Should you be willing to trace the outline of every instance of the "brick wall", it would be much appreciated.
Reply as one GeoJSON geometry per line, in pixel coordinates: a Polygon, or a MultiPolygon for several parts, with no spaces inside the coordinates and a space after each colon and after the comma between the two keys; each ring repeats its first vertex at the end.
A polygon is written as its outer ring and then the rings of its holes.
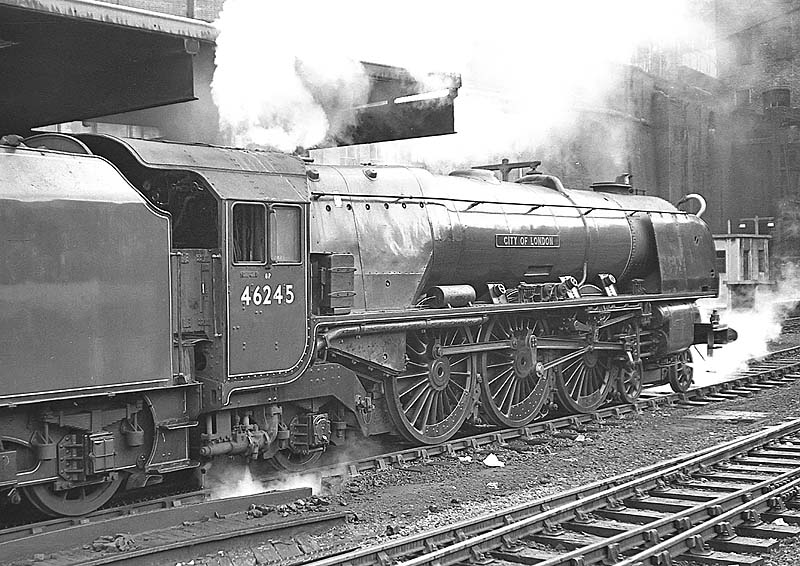
{"type": "Polygon", "coordinates": [[[773,0],[769,2],[742,3],[737,0],[719,0],[717,18],[718,40],[718,61],[719,77],[730,89],[728,103],[739,108],[758,110],[762,109],[762,92],[775,87],[789,87],[793,106],[800,104],[800,73],[797,68],[800,63],[800,1],[773,0]]]}
{"type": "Polygon", "coordinates": [[[105,0],[106,2],[116,4],[178,16],[189,17],[207,21],[212,21],[216,19],[222,7],[224,0],[105,0]]]}
{"type": "Polygon", "coordinates": [[[785,222],[785,212],[800,212],[800,121],[800,0],[752,0],[748,2],[737,0],[717,0],[718,76],[727,88],[719,97],[721,123],[718,132],[723,151],[727,151],[730,161],[724,192],[724,216],[737,226],[739,218],[772,216],[777,219],[775,251],[778,256],[795,255],[799,241],[796,236],[787,239],[783,237],[789,224],[796,226],[796,222],[785,222]],[[786,107],[765,110],[763,93],[781,87],[789,90],[790,98],[786,107]]]}

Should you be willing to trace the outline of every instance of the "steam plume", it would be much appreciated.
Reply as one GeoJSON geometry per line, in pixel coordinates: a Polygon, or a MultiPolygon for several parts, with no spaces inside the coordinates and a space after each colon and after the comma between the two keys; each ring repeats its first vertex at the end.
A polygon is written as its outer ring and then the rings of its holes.
{"type": "Polygon", "coordinates": [[[254,143],[291,151],[297,144],[307,147],[323,141],[327,132],[346,127],[350,108],[365,102],[367,83],[356,61],[369,61],[406,67],[419,79],[429,72],[461,72],[465,84],[457,101],[456,135],[405,144],[422,161],[474,161],[475,154],[486,160],[487,151],[519,153],[552,136],[555,128],[570,127],[572,106],[600,103],[612,79],[605,64],[629,60],[636,47],[643,42],[687,41],[711,34],[689,17],[688,0],[610,0],[603,2],[576,0],[561,2],[500,0],[487,11],[484,3],[410,0],[388,6],[360,0],[331,3],[311,0],[298,9],[288,3],[268,3],[261,0],[227,0],[217,24],[220,28],[213,91],[224,127],[234,134],[238,144],[254,143]]]}
{"type": "Polygon", "coordinates": [[[722,322],[737,331],[738,335],[737,341],[715,352],[713,357],[702,359],[694,355],[694,366],[696,371],[704,371],[722,376],[727,376],[738,370],[746,369],[746,360],[767,354],[770,350],[769,343],[778,338],[781,333],[781,322],[800,301],[800,270],[796,265],[788,264],[783,267],[782,272],[775,288],[770,291],[761,291],[756,295],[754,307],[750,309],[729,311],[723,315],[722,322]]]}
{"type": "Polygon", "coordinates": [[[312,493],[317,494],[321,492],[321,478],[316,474],[311,473],[301,474],[287,474],[278,479],[263,481],[253,476],[249,466],[244,462],[237,460],[226,460],[220,459],[215,461],[206,478],[206,484],[214,499],[229,498],[255,494],[270,491],[280,491],[307,487],[312,489],[312,493]]]}

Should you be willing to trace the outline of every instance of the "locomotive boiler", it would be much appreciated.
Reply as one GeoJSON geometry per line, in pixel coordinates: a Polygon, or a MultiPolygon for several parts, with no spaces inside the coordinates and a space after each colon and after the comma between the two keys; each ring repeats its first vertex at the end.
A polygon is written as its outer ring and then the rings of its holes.
{"type": "Polygon", "coordinates": [[[20,494],[49,515],[81,515],[102,506],[119,489],[140,489],[193,470],[220,455],[241,455],[286,470],[305,469],[331,447],[391,433],[421,445],[449,440],[466,421],[505,427],[523,426],[551,411],[591,412],[611,398],[632,402],[646,383],[667,383],[684,391],[692,381],[688,347],[733,339],[735,334],[712,321],[701,321],[695,300],[717,295],[713,242],[704,221],[658,198],[633,195],[628,184],[599,184],[588,190],[567,190],[557,178],[532,170],[512,184],[478,168],[441,177],[417,168],[373,166],[339,167],[318,165],[281,153],[84,135],[46,134],[0,143],[0,235],[0,333],[0,492],[16,502],[20,494]]]}

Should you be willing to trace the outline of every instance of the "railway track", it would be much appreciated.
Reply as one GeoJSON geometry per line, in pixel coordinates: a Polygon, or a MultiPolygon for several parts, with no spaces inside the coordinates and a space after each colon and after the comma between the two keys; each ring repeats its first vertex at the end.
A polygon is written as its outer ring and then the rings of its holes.
{"type": "Polygon", "coordinates": [[[566,415],[532,423],[524,427],[499,430],[493,429],[478,434],[457,438],[438,445],[422,447],[412,447],[331,466],[314,468],[309,470],[324,477],[346,474],[356,476],[363,472],[386,469],[390,466],[404,466],[417,462],[424,462],[435,456],[455,454],[460,451],[480,448],[495,443],[504,444],[511,440],[519,438],[530,438],[537,435],[576,427],[668,405],[687,406],[704,406],[714,403],[751,396],[761,391],[790,384],[800,377],[800,345],[773,352],[750,361],[747,368],[735,373],[722,383],[693,387],[685,393],[644,391],[635,404],[612,404],[601,408],[592,414],[566,415]]]}
{"type": "Polygon", "coordinates": [[[0,533],[0,565],[33,559],[42,566],[95,565],[116,563],[147,564],[161,564],[171,559],[171,554],[183,555],[188,547],[199,553],[216,548],[220,541],[266,536],[275,537],[291,532],[296,533],[325,529],[346,519],[345,513],[314,509],[303,512],[281,513],[280,508],[312,496],[310,488],[299,488],[210,501],[207,492],[201,491],[166,497],[106,509],[85,517],[56,519],[4,529],[0,533]],[[275,509],[277,511],[257,516],[250,509],[275,509]],[[123,537],[116,533],[130,533],[123,537]]]}
{"type": "Polygon", "coordinates": [[[758,555],[777,545],[777,539],[800,535],[800,499],[800,418],[702,451],[532,502],[428,532],[313,562],[312,566],[363,566],[367,565],[440,566],[471,563],[504,565],[535,564],[541,566],[605,564],[632,566],[639,564],[669,565],[678,556],[704,563],[723,564],[759,564],[758,555]]]}
{"type": "MultiPolygon", "coordinates": [[[[339,465],[309,470],[323,477],[346,474],[354,477],[365,472],[422,463],[438,455],[453,455],[462,450],[476,449],[496,443],[503,444],[516,438],[528,438],[544,433],[566,429],[667,405],[688,406],[703,406],[722,401],[751,396],[761,391],[789,384],[800,378],[800,346],[778,351],[751,361],[748,369],[739,372],[723,383],[693,388],[685,393],[658,393],[646,391],[636,403],[607,406],[590,415],[569,415],[536,422],[521,428],[490,431],[453,440],[436,446],[414,447],[381,454],[339,465]]],[[[174,508],[201,509],[191,503],[206,499],[206,493],[189,493],[182,498],[168,497],[133,505],[101,510],[89,516],[76,519],[51,520],[0,530],[0,556],[19,557],[35,553],[38,548],[62,548],[63,544],[53,544],[55,540],[64,540],[67,535],[72,542],[81,530],[81,542],[89,542],[101,533],[116,532],[142,532],[142,522],[163,525],[180,523],[185,520],[174,515],[174,508]],[[153,523],[154,517],[160,517],[160,523],[153,523]]],[[[213,515],[213,506],[220,502],[205,502],[206,508],[203,512],[194,511],[192,517],[196,518],[198,514],[213,515]]],[[[180,550],[182,542],[175,540],[168,544],[170,551],[180,550]]],[[[229,534],[230,538],[252,535],[244,528],[239,534],[229,534]]],[[[220,535],[209,542],[218,542],[229,535],[220,535]]],[[[146,555],[157,555],[160,551],[151,549],[146,555]]],[[[129,559],[131,555],[119,555],[118,560],[129,559]]],[[[223,515],[231,511],[220,508],[223,515]]]]}
{"type": "Polygon", "coordinates": [[[781,329],[782,333],[795,333],[800,332],[800,317],[786,317],[781,323],[781,329]]]}

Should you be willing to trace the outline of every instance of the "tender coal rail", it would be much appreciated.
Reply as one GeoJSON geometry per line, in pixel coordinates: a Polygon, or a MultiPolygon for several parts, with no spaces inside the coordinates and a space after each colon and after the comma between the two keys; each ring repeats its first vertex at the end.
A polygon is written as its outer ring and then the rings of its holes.
{"type": "Polygon", "coordinates": [[[800,467],[800,418],[705,450],[539,500],[378,546],[333,556],[314,562],[312,566],[397,564],[408,566],[490,563],[500,565],[537,564],[541,566],[607,564],[631,566],[638,564],[668,565],[679,556],[710,564],[760,564],[760,555],[776,544],[776,539],[800,535],[800,467]]]}

